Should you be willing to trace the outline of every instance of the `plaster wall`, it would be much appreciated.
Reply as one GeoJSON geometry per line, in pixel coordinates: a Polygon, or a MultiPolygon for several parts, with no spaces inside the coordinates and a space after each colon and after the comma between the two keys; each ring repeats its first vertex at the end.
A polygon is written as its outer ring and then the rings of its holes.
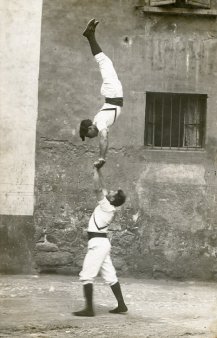
{"type": "Polygon", "coordinates": [[[1,179],[0,184],[0,214],[13,215],[33,215],[34,193],[35,157],[35,143],[37,112],[38,99],[37,95],[39,67],[40,33],[42,1],[37,2],[33,1],[22,0],[21,2],[15,1],[2,1],[0,7],[1,19],[1,30],[0,45],[2,53],[0,63],[1,67],[0,110],[1,127],[0,140],[1,149],[0,164],[1,179]]]}
{"type": "Polygon", "coordinates": [[[88,220],[96,203],[92,190],[92,165],[98,154],[98,140],[88,140],[82,143],[78,133],[80,120],[93,117],[104,101],[99,92],[101,84],[100,75],[82,32],[88,20],[95,16],[100,22],[97,31],[97,38],[104,52],[111,57],[123,84],[124,94],[124,104],[123,113],[110,131],[110,145],[106,165],[103,170],[108,188],[123,187],[129,198],[111,228],[114,263],[121,274],[132,274],[139,273],[154,277],[216,279],[216,273],[216,175],[216,128],[217,120],[216,101],[217,69],[216,58],[217,40],[216,19],[211,17],[150,15],[145,15],[136,1],[97,0],[93,2],[71,0],[57,1],[44,0],[43,10],[39,97],[39,114],[37,130],[36,177],[36,199],[35,220],[37,236],[37,249],[36,260],[40,271],[79,273],[86,248],[86,229],[88,220]],[[151,150],[144,147],[145,104],[147,91],[208,94],[207,107],[205,148],[200,151],[151,150]]]}
{"type": "Polygon", "coordinates": [[[32,253],[34,237],[33,215],[34,207],[35,152],[36,126],[38,102],[38,85],[39,65],[42,0],[35,1],[31,0],[12,1],[2,0],[0,4],[0,77],[1,81],[0,92],[0,271],[7,272],[15,272],[30,271],[32,267],[32,253]]]}

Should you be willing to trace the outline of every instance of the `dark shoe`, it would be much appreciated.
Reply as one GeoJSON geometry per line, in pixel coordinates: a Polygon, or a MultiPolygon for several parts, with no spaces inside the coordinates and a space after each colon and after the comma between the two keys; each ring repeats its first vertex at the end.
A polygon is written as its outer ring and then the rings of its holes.
{"type": "Polygon", "coordinates": [[[90,309],[85,309],[83,310],[74,312],[72,313],[76,316],[82,316],[91,317],[95,316],[94,311],[90,309]]]}
{"type": "Polygon", "coordinates": [[[88,23],[86,28],[84,32],[83,31],[83,36],[88,37],[90,33],[94,33],[95,31],[96,26],[98,25],[99,21],[97,21],[93,18],[94,19],[91,19],[88,23]]]}
{"type": "Polygon", "coordinates": [[[128,309],[126,305],[121,305],[123,306],[118,306],[118,307],[114,309],[109,311],[111,313],[115,314],[124,313],[128,311],[128,309]]]}

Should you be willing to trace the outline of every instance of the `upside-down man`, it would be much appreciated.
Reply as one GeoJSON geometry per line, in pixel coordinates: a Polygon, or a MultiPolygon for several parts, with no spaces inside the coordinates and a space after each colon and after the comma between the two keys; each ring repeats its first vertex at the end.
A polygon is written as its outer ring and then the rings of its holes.
{"type": "Polygon", "coordinates": [[[99,22],[92,18],[88,23],[83,35],[88,39],[92,53],[98,63],[102,78],[103,82],[101,88],[101,93],[105,98],[105,102],[99,111],[95,116],[92,123],[91,119],[82,120],[80,126],[80,136],[83,142],[85,139],[85,137],[93,138],[99,135],[99,141],[100,155],[98,160],[94,164],[97,168],[101,168],[104,164],[107,151],[108,147],[108,135],[109,127],[113,125],[119,116],[121,112],[121,108],[123,105],[123,92],[121,83],[119,80],[113,65],[112,61],[103,53],[101,48],[97,42],[95,36],[95,29],[99,22]]]}

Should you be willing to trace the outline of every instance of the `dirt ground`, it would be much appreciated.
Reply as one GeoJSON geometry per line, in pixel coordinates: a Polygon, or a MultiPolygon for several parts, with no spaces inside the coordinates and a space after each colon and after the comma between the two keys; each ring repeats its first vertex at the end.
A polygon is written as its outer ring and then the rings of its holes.
{"type": "Polygon", "coordinates": [[[0,280],[0,337],[15,337],[56,338],[78,337],[105,338],[109,337],[116,338],[140,338],[174,338],[179,337],[190,338],[217,338],[217,283],[182,282],[120,278],[120,280],[127,305],[130,311],[126,314],[111,314],[107,311],[117,305],[110,288],[103,283],[101,279],[97,279],[94,287],[95,317],[85,318],[73,316],[72,311],[83,308],[84,304],[82,286],[76,277],[62,276],[57,275],[7,276],[1,275],[0,280]]]}

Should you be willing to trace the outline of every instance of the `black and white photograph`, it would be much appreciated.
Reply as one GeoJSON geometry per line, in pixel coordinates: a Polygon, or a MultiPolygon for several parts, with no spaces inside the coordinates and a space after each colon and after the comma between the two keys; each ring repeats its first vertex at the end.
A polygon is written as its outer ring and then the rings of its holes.
{"type": "Polygon", "coordinates": [[[217,0],[0,0],[0,338],[217,338],[217,0]]]}

